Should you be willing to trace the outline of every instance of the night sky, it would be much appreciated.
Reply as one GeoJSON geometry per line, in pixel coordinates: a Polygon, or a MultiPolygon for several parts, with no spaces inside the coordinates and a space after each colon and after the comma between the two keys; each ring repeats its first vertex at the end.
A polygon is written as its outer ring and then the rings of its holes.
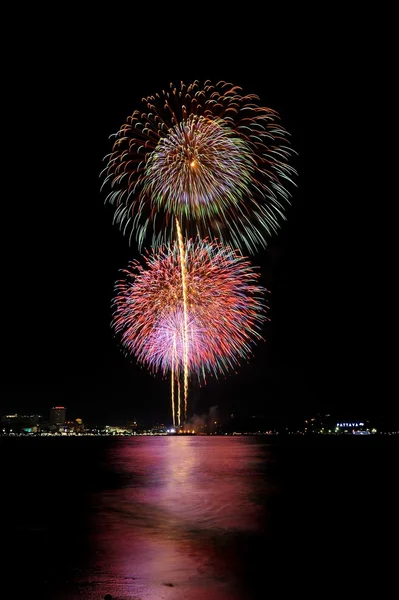
{"type": "Polygon", "coordinates": [[[90,420],[133,418],[163,421],[169,417],[169,381],[154,377],[125,358],[110,330],[112,289],[119,272],[138,252],[112,223],[112,207],[104,205],[105,194],[99,193],[102,158],[111,148],[109,137],[141,103],[141,98],[180,81],[228,80],[242,87],[244,92],[259,94],[261,103],[278,111],[298,155],[292,162],[298,172],[286,221],[267,249],[251,258],[261,268],[263,284],[270,290],[271,322],[264,327],[266,342],[255,346],[254,358],[234,375],[190,391],[191,411],[201,415],[217,404],[228,412],[291,416],[327,411],[350,416],[394,411],[391,398],[385,393],[383,360],[372,338],[376,320],[372,313],[372,247],[363,253],[368,235],[363,229],[365,204],[357,191],[358,182],[368,171],[356,153],[365,112],[361,103],[367,83],[362,64],[354,69],[354,57],[340,58],[323,47],[305,54],[294,45],[282,52],[263,36],[241,45],[231,38],[227,49],[213,38],[195,54],[176,41],[151,52],[132,36],[131,43],[121,44],[121,35],[114,31],[100,41],[89,40],[80,31],[72,31],[60,42],[57,30],[25,47],[23,57],[10,63],[5,74],[8,107],[4,123],[8,161],[2,178],[7,180],[3,201],[2,269],[3,289],[2,367],[0,413],[27,412],[47,415],[50,405],[66,404],[69,417],[90,420]]]}

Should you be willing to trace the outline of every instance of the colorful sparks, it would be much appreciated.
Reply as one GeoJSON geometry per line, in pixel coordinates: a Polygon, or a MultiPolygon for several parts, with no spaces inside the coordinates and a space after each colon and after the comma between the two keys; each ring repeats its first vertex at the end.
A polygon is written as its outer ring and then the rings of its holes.
{"type": "MultiPolygon", "coordinates": [[[[174,423],[179,424],[182,417],[180,409],[180,398],[175,402],[174,395],[175,383],[180,397],[181,374],[185,385],[188,371],[204,382],[208,373],[213,375],[226,374],[251,354],[252,345],[262,338],[261,329],[266,317],[267,306],[264,301],[264,289],[258,284],[259,274],[239,252],[217,243],[204,240],[184,241],[185,270],[182,269],[182,252],[178,242],[164,246],[157,252],[146,253],[143,258],[143,265],[138,261],[132,261],[124,272],[125,278],[117,282],[112,325],[126,351],[154,372],[171,373],[172,408],[174,423]]],[[[184,417],[187,416],[187,395],[185,394],[184,417]]]]}
{"type": "Polygon", "coordinates": [[[179,221],[184,237],[216,238],[222,242],[254,254],[258,248],[266,246],[268,237],[277,231],[291,197],[288,188],[296,171],[288,164],[292,154],[287,132],[279,123],[279,115],[274,110],[258,105],[259,98],[255,95],[242,95],[242,89],[224,81],[213,86],[208,80],[202,88],[197,80],[188,86],[184,84],[143,99],[145,111],[135,110],[116,134],[112,152],[104,158],[108,164],[102,173],[103,185],[111,187],[106,199],[115,206],[114,220],[124,232],[134,237],[141,249],[150,234],[153,248],[173,241],[177,238],[176,223],[179,221]]]}

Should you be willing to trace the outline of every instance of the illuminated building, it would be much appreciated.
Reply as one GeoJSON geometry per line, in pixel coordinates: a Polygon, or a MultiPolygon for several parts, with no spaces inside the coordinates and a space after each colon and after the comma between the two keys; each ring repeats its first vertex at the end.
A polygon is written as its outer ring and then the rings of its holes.
{"type": "Polygon", "coordinates": [[[31,433],[37,433],[41,419],[41,415],[29,415],[9,414],[11,415],[6,415],[1,418],[1,422],[3,426],[3,430],[6,431],[22,432],[31,433]]]}
{"type": "Polygon", "coordinates": [[[55,406],[57,407],[52,407],[50,410],[50,423],[54,425],[64,425],[66,420],[66,408],[63,406],[55,406]]]}
{"type": "Polygon", "coordinates": [[[78,432],[83,432],[84,430],[84,426],[83,422],[81,418],[77,418],[75,421],[74,426],[74,430],[78,432]]]}
{"type": "Polygon", "coordinates": [[[335,432],[338,433],[350,433],[358,435],[368,435],[371,433],[375,433],[378,431],[374,428],[370,429],[368,422],[357,420],[344,420],[336,423],[335,432]]]}

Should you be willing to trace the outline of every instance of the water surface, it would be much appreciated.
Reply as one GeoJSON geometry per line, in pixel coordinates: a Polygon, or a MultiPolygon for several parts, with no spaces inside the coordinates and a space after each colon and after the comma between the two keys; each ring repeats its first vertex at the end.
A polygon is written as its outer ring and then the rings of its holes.
{"type": "Polygon", "coordinates": [[[122,600],[190,599],[195,600],[233,600],[280,597],[306,589],[307,594],[316,597],[320,585],[329,590],[358,590],[367,581],[370,586],[374,575],[379,586],[387,585],[394,570],[394,554],[389,550],[397,523],[397,445],[367,440],[269,440],[263,437],[177,437],[0,439],[3,468],[3,549],[7,549],[2,571],[14,594],[25,592],[28,598],[50,598],[55,600],[102,599],[107,592],[122,600]]]}

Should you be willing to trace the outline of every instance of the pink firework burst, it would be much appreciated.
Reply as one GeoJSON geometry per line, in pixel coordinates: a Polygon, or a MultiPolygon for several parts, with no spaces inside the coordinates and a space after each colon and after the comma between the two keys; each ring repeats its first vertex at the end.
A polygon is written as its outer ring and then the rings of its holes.
{"type": "Polygon", "coordinates": [[[125,350],[153,372],[160,372],[164,375],[173,370],[183,371],[184,344],[187,343],[187,357],[190,374],[195,374],[203,380],[208,372],[214,375],[225,374],[250,355],[253,345],[262,338],[262,327],[266,317],[267,306],[264,300],[265,289],[258,284],[259,274],[239,252],[214,242],[196,240],[185,242],[186,271],[187,337],[183,337],[185,328],[182,275],[178,245],[165,245],[157,252],[146,253],[143,258],[143,265],[138,261],[132,261],[124,272],[124,278],[116,283],[113,304],[114,309],[112,325],[125,350]]]}

